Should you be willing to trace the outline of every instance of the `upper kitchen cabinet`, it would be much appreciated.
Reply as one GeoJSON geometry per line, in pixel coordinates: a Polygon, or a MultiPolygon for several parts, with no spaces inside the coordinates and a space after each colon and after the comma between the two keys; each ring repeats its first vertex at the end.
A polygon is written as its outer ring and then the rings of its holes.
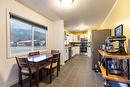
{"type": "Polygon", "coordinates": [[[81,40],[81,38],[87,38],[87,32],[86,31],[84,32],[72,32],[73,36],[73,42],[80,42],[81,40]]]}
{"type": "Polygon", "coordinates": [[[71,33],[64,31],[64,43],[66,46],[69,45],[70,42],[73,42],[73,37],[71,33]]]}

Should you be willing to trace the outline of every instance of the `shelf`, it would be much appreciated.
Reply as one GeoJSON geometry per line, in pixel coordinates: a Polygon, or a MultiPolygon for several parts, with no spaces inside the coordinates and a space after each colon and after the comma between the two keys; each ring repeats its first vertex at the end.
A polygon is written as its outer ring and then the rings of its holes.
{"type": "Polygon", "coordinates": [[[128,78],[123,76],[119,76],[110,74],[109,73],[107,77],[106,73],[106,69],[99,63],[101,62],[98,62],[102,75],[102,76],[108,80],[110,80],[114,81],[119,82],[130,84],[130,80],[128,80],[128,78]]]}
{"type": "Polygon", "coordinates": [[[130,55],[121,55],[109,54],[106,52],[102,50],[98,50],[98,52],[103,56],[101,57],[106,58],[119,59],[130,59],[130,55]]]}

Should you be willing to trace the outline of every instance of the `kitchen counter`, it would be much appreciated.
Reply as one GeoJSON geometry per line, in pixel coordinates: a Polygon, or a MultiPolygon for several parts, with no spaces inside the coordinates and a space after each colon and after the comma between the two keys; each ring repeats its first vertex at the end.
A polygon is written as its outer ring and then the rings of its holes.
{"type": "Polygon", "coordinates": [[[64,47],[64,51],[65,55],[64,53],[65,57],[65,61],[66,61],[75,56],[75,55],[79,55],[80,53],[80,47],[78,46],[66,46],[64,47]]]}

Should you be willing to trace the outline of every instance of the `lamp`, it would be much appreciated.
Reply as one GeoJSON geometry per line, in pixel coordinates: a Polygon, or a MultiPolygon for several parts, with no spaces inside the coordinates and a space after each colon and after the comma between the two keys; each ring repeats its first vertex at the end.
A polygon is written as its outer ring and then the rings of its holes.
{"type": "Polygon", "coordinates": [[[69,6],[75,1],[73,0],[60,0],[61,3],[65,6],[69,6]]]}

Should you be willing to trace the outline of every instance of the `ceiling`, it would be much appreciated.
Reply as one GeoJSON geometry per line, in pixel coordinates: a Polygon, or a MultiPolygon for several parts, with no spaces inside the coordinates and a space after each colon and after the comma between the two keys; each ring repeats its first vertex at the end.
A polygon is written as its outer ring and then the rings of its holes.
{"type": "Polygon", "coordinates": [[[100,26],[103,22],[108,14],[112,8],[116,0],[74,0],[73,4],[71,6],[67,7],[68,6],[64,7],[61,3],[60,0],[16,0],[18,1],[26,6],[45,16],[51,20],[56,21],[61,19],[65,21],[65,25],[66,29],[70,30],[71,31],[79,31],[78,27],[79,28],[81,25],[88,26],[85,28],[95,28],[100,26]]]}

